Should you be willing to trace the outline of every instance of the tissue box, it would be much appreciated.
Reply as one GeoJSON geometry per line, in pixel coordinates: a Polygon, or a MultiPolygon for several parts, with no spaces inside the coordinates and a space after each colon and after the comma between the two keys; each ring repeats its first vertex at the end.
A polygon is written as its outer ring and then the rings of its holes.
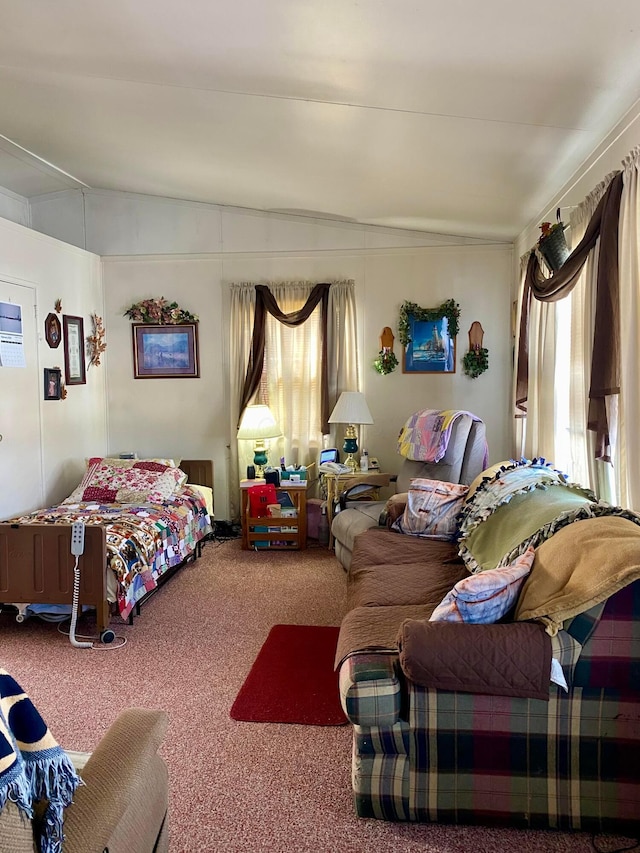
{"type": "Polygon", "coordinates": [[[286,470],[280,472],[281,480],[283,481],[291,479],[291,475],[299,476],[300,482],[307,481],[307,471],[302,469],[298,470],[290,471],[286,470]]]}

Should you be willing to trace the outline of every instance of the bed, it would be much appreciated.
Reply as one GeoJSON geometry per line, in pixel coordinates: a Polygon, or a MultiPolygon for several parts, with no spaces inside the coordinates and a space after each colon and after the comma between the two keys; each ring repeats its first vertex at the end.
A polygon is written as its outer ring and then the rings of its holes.
{"type": "Polygon", "coordinates": [[[85,522],[84,550],[80,558],[80,606],[95,607],[97,626],[101,639],[107,635],[112,608],[117,610],[122,618],[131,621],[143,602],[178,568],[198,557],[204,540],[212,534],[212,504],[213,466],[211,460],[182,460],[178,466],[171,460],[123,460],[95,457],[87,461],[87,469],[81,483],[63,503],[0,523],[0,602],[18,607],[37,604],[70,605],[72,601],[74,558],[71,554],[71,534],[73,522],[85,522]]]}

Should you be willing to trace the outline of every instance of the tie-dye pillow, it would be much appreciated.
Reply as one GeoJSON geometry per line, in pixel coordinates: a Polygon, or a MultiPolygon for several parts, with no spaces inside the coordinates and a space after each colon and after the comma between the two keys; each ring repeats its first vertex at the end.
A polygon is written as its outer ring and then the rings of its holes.
{"type": "Polygon", "coordinates": [[[484,571],[465,578],[458,582],[434,610],[429,621],[449,621],[482,624],[492,624],[502,618],[514,605],[526,578],[529,574],[535,555],[535,548],[529,547],[524,553],[507,566],[484,571]]]}
{"type": "Polygon", "coordinates": [[[393,531],[425,538],[444,539],[453,539],[457,532],[457,519],[469,486],[430,479],[416,478],[411,483],[404,512],[390,527],[393,531]]]}

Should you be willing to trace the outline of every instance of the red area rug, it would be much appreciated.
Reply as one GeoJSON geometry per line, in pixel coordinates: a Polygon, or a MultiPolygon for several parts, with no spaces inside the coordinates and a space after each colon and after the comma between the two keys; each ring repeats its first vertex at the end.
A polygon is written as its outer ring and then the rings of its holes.
{"type": "Polygon", "coordinates": [[[321,726],[344,725],[347,721],[339,701],[338,675],[333,666],[339,628],[330,626],[275,625],[271,630],[231,708],[230,715],[234,720],[256,722],[292,723],[321,726]]]}

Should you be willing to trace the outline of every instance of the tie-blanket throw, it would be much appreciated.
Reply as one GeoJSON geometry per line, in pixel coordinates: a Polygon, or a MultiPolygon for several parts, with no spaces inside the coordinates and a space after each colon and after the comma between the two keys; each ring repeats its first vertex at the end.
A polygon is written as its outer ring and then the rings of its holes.
{"type": "MultiPolygon", "coordinates": [[[[415,413],[407,420],[400,433],[398,440],[398,453],[409,460],[438,463],[445,455],[454,422],[463,415],[468,415],[475,421],[480,421],[478,417],[469,412],[460,410],[435,410],[427,409],[415,413]]],[[[487,453],[485,453],[485,469],[488,462],[487,453]]]]}
{"type": "Polygon", "coordinates": [[[4,670],[0,668],[0,812],[9,798],[31,819],[34,805],[43,800],[48,802],[41,828],[41,837],[38,841],[41,853],[61,853],[63,840],[63,811],[71,802],[76,788],[82,783],[69,758],[53,737],[41,716],[27,695],[16,681],[4,670]]]}

